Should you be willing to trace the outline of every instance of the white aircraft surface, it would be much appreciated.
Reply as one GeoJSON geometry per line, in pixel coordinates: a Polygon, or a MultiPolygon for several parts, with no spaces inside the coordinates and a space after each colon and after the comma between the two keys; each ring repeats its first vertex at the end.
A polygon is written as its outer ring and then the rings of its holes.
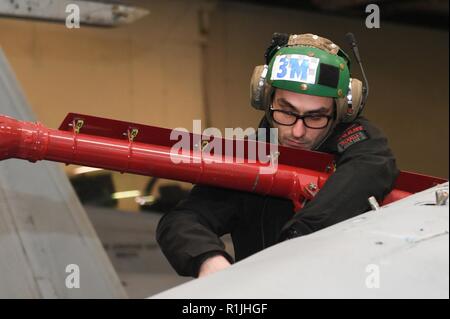
{"type": "Polygon", "coordinates": [[[312,298],[449,298],[449,208],[447,200],[442,200],[442,196],[448,196],[448,182],[380,208],[361,215],[312,234],[287,241],[271,247],[245,259],[222,271],[189,282],[155,295],[150,298],[179,298],[188,299],[205,298],[242,299],[312,298]],[[436,192],[440,193],[440,205],[436,204],[436,192]]]}

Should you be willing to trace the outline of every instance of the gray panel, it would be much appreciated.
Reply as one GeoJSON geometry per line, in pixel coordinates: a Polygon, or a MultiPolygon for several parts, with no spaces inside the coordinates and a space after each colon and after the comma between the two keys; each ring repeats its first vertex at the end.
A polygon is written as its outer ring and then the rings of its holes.
{"type": "Polygon", "coordinates": [[[85,206],[86,211],[110,259],[130,298],[144,298],[151,294],[156,294],[190,280],[190,278],[178,276],[162,253],[156,241],[156,230],[161,214],[153,213],[141,213],[120,211],[115,209],[85,206]]]}
{"type": "MultiPolygon", "coordinates": [[[[44,162],[34,164],[20,160],[12,159],[0,162],[0,298],[125,298],[126,294],[84,210],[59,164],[44,162]],[[67,289],[66,284],[66,266],[70,264],[78,264],[80,271],[80,288],[67,289]]],[[[35,120],[33,115],[3,54],[0,49],[0,113],[15,117],[21,120],[35,120]]]]}
{"type": "Polygon", "coordinates": [[[80,24],[87,24],[107,26],[113,26],[123,24],[130,23],[148,14],[150,11],[143,9],[117,3],[108,4],[97,1],[90,1],[64,0],[52,1],[6,0],[0,0],[0,15],[18,18],[30,18],[54,21],[60,21],[65,22],[67,17],[74,12],[73,6],[78,7],[79,19],[80,24]]]}
{"type": "MultiPolygon", "coordinates": [[[[449,204],[442,206],[427,205],[435,202],[435,187],[384,207],[377,211],[372,211],[312,234],[281,243],[258,253],[220,272],[187,283],[152,297],[154,298],[444,298],[449,299],[449,204]]],[[[448,190],[448,183],[439,187],[448,190]]]]}

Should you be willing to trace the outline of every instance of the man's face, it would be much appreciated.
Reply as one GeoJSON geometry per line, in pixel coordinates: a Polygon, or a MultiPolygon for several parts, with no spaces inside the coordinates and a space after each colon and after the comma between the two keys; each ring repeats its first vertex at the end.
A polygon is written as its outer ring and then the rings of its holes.
{"type": "MultiPolygon", "coordinates": [[[[325,97],[315,96],[297,93],[281,89],[276,89],[272,105],[272,108],[275,109],[294,112],[299,115],[315,115],[310,121],[319,121],[322,115],[333,116],[333,99],[329,97],[325,97]]],[[[327,125],[323,128],[317,129],[306,127],[304,121],[298,119],[296,123],[290,126],[279,124],[273,121],[274,128],[278,128],[278,138],[281,145],[295,148],[311,150],[317,145],[327,133],[331,125],[332,118],[329,120],[327,125]]]]}

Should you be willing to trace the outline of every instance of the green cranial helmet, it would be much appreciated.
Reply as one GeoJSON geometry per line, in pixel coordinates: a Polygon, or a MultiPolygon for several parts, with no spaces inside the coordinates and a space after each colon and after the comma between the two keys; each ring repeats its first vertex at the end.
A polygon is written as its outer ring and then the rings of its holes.
{"type": "Polygon", "coordinates": [[[346,96],[348,92],[350,79],[349,65],[349,61],[345,53],[329,40],[310,34],[294,35],[290,37],[287,46],[283,47],[276,51],[270,59],[268,67],[267,82],[273,87],[287,90],[299,93],[313,95],[336,98],[342,98],[346,96]]]}
{"type": "Polygon", "coordinates": [[[363,85],[361,81],[350,77],[350,60],[346,53],[330,40],[311,34],[290,35],[275,33],[272,39],[272,43],[266,51],[266,64],[255,67],[250,83],[250,96],[251,104],[254,108],[268,112],[275,88],[279,88],[299,93],[334,98],[336,107],[336,122],[352,122],[360,113],[364,105],[363,98],[363,85]]]}

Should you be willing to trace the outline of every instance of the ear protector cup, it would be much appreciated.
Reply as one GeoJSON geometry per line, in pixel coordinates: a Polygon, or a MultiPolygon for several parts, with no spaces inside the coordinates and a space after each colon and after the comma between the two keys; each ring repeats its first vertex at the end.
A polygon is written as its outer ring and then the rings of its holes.
{"type": "Polygon", "coordinates": [[[250,97],[251,105],[256,109],[265,111],[269,107],[270,103],[271,95],[271,91],[273,90],[272,86],[267,83],[266,78],[268,70],[268,65],[260,65],[256,66],[253,72],[250,83],[250,97]]]}
{"type": "Polygon", "coordinates": [[[347,96],[344,98],[335,99],[336,101],[336,108],[337,117],[338,121],[346,123],[351,122],[361,113],[362,109],[362,95],[363,85],[361,81],[354,78],[350,78],[349,89],[347,96]]]}

